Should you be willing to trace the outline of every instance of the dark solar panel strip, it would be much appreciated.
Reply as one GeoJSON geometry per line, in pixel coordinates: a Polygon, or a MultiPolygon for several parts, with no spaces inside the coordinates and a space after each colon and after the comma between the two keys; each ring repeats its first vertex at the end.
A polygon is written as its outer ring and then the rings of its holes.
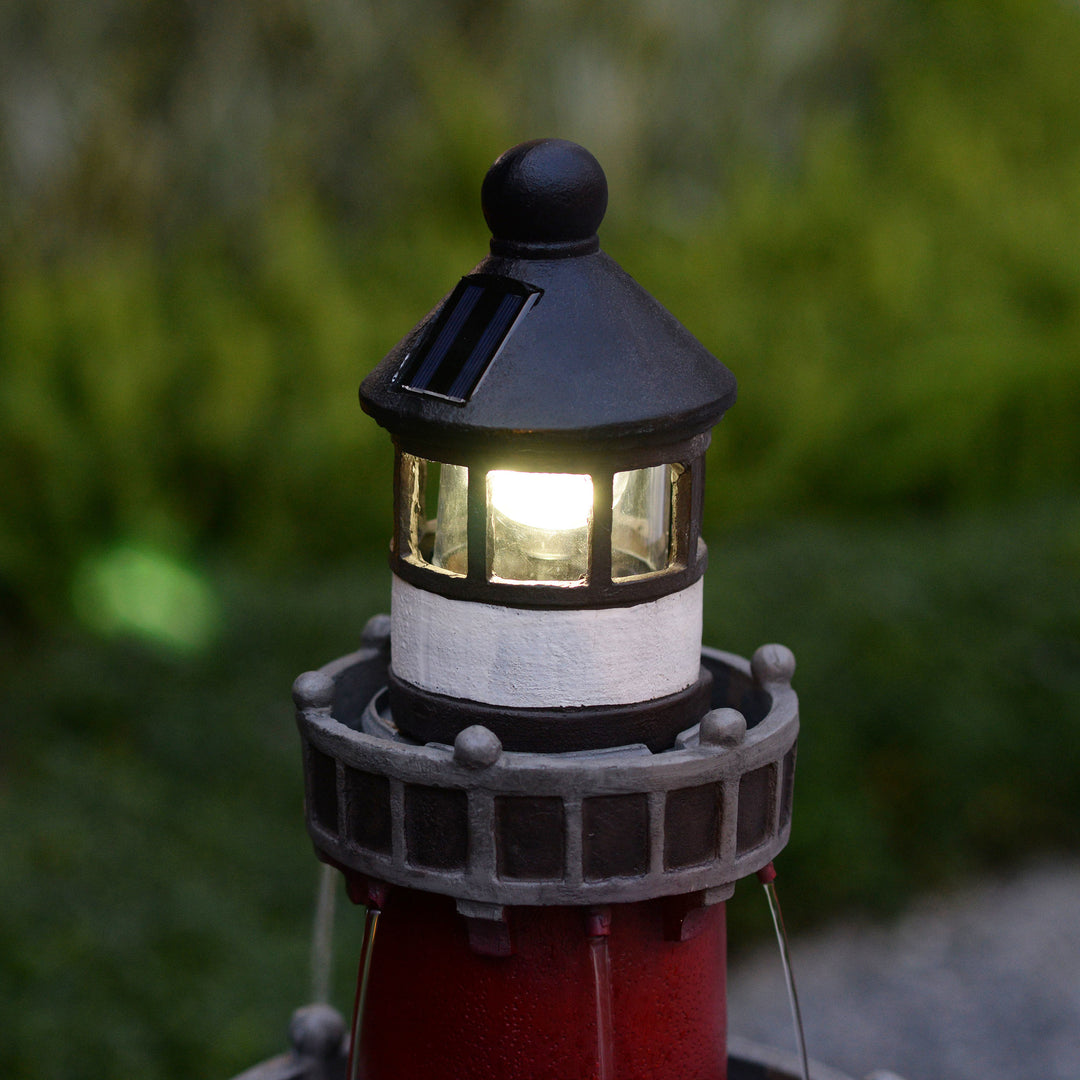
{"type": "Polygon", "coordinates": [[[406,382],[409,387],[416,390],[426,390],[431,388],[432,381],[438,371],[440,365],[453,347],[460,332],[474,308],[484,294],[484,288],[470,284],[465,289],[453,308],[448,319],[415,374],[406,382]]]}
{"type": "Polygon", "coordinates": [[[493,357],[507,332],[524,305],[526,297],[507,292],[501,299],[472,351],[447,391],[448,397],[460,400],[466,399],[471,393],[486,367],[493,357]]]}
{"type": "Polygon", "coordinates": [[[405,360],[399,377],[401,386],[409,391],[437,396],[458,403],[467,402],[522,314],[538,298],[540,290],[521,282],[493,277],[479,276],[463,279],[428,328],[423,338],[405,360]]]}

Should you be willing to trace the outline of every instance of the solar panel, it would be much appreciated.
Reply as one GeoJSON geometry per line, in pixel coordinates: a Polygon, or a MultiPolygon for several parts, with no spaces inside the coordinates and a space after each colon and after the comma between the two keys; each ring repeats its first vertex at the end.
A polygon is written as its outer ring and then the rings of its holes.
{"type": "Polygon", "coordinates": [[[540,290],[515,280],[477,275],[462,279],[416,348],[409,353],[399,373],[398,382],[405,390],[434,395],[460,403],[468,401],[486,371],[521,318],[540,296],[540,290]]]}

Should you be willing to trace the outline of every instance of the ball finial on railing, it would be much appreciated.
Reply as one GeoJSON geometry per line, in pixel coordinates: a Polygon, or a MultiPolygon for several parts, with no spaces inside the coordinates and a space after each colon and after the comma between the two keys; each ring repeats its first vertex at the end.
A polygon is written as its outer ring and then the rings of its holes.
{"type": "Polygon", "coordinates": [[[293,684],[292,691],[293,699],[298,708],[304,709],[313,708],[326,708],[332,705],[335,689],[334,678],[322,671],[307,671],[297,677],[293,684]]]}
{"type": "Polygon", "coordinates": [[[760,685],[767,685],[771,683],[789,684],[795,672],[795,657],[788,647],[778,644],[768,644],[760,647],[755,651],[751,661],[751,668],[754,679],[760,685]]]}
{"type": "Polygon", "coordinates": [[[299,1056],[320,1061],[330,1060],[341,1055],[346,1031],[345,1025],[339,1013],[327,1004],[316,1003],[299,1008],[294,1012],[290,1022],[289,1035],[294,1052],[299,1056]]]}
{"type": "Polygon", "coordinates": [[[699,740],[701,745],[731,748],[739,745],[745,737],[747,729],[747,723],[744,715],[739,711],[732,708],[720,708],[709,711],[701,721],[699,728],[699,740]]]}
{"type": "Polygon", "coordinates": [[[502,744],[494,733],[482,725],[473,725],[464,729],[457,735],[454,745],[454,761],[473,769],[485,768],[495,763],[502,753],[502,744]]]}

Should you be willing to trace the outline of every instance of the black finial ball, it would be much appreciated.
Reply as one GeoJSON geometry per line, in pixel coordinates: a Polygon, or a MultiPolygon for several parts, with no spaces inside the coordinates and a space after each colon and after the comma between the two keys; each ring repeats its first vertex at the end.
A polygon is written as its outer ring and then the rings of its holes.
{"type": "Polygon", "coordinates": [[[559,139],[544,139],[523,143],[508,150],[495,161],[483,181],[481,196],[483,212],[493,236],[492,249],[541,254],[561,249],[567,254],[584,253],[598,249],[596,234],[607,207],[607,182],[603,170],[591,153],[575,143],[559,139]]]}

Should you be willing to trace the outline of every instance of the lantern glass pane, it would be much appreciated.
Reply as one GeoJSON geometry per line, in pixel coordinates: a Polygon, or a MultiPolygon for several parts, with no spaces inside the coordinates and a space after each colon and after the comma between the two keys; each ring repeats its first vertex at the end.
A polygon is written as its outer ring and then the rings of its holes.
{"type": "Polygon", "coordinates": [[[669,566],[671,557],[671,528],[675,467],[667,464],[652,467],[615,473],[613,479],[612,538],[612,580],[627,580],[664,570],[669,566]]]}
{"type": "Polygon", "coordinates": [[[589,540],[592,519],[593,489],[591,476],[581,474],[523,472],[498,470],[487,473],[488,531],[491,547],[491,580],[519,582],[539,582],[572,585],[584,583],[587,575],[589,540]]]}
{"type": "Polygon", "coordinates": [[[403,452],[401,456],[401,511],[406,517],[404,533],[407,539],[406,559],[459,577],[467,574],[467,512],[468,472],[467,467],[427,460],[403,452]]]}

